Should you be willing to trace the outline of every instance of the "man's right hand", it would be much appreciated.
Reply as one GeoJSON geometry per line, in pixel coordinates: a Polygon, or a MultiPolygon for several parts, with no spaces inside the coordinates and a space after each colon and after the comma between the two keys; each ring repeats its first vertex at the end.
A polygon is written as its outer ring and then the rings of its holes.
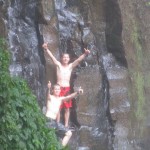
{"type": "Polygon", "coordinates": [[[48,49],[48,43],[45,43],[41,46],[46,50],[48,49]]]}
{"type": "Polygon", "coordinates": [[[78,89],[78,93],[81,94],[83,94],[83,90],[80,86],[78,89]]]}
{"type": "Polygon", "coordinates": [[[85,48],[84,49],[85,52],[83,52],[87,55],[90,54],[90,50],[89,50],[85,48]]]}

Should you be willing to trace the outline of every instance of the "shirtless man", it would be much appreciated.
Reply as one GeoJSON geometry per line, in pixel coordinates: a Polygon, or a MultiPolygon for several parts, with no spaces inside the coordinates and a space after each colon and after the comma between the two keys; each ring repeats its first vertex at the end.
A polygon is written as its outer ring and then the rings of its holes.
{"type": "Polygon", "coordinates": [[[72,135],[72,132],[67,128],[63,125],[59,123],[55,123],[57,122],[55,121],[58,113],[59,113],[59,109],[62,102],[62,101],[66,101],[73,98],[77,96],[78,94],[83,93],[83,89],[79,88],[78,91],[71,94],[65,97],[64,96],[60,97],[60,92],[61,90],[60,85],[56,84],[57,85],[54,85],[52,92],[53,92],[51,96],[50,92],[51,84],[49,80],[48,85],[47,99],[46,110],[46,116],[50,122],[49,126],[51,127],[55,127],[56,131],[56,133],[58,136],[62,136],[63,134],[62,145],[62,146],[66,146],[68,142],[72,135]]]}
{"type": "MultiPolygon", "coordinates": [[[[67,94],[70,90],[70,79],[72,71],[90,52],[88,49],[83,49],[85,50],[84,54],[83,54],[73,62],[69,64],[70,58],[69,54],[65,53],[63,54],[61,58],[61,62],[60,62],[56,59],[48,48],[48,43],[44,43],[42,46],[45,50],[52,60],[56,67],[57,78],[57,82],[61,87],[61,91],[60,96],[63,96],[67,94]]],[[[72,100],[68,101],[70,102],[64,102],[61,107],[61,108],[65,108],[65,117],[64,115],[65,123],[65,127],[68,127],[69,123],[70,112],[69,108],[73,107],[72,106],[72,100]]],[[[59,122],[60,118],[60,113],[58,113],[57,121],[59,122]]]]}

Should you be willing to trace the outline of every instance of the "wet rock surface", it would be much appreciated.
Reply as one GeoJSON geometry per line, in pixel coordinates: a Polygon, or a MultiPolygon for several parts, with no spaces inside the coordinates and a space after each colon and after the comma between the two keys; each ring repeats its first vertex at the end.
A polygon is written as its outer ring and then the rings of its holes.
{"type": "Polygon", "coordinates": [[[58,60],[61,53],[68,52],[71,56],[71,62],[78,57],[84,52],[84,48],[89,48],[91,53],[73,72],[71,81],[72,89],[80,85],[84,88],[84,94],[77,99],[72,110],[71,122],[75,125],[76,129],[70,142],[71,149],[86,150],[148,150],[150,145],[149,138],[150,129],[149,96],[150,82],[149,57],[150,53],[149,49],[150,45],[149,39],[150,29],[150,2],[147,0],[93,0],[55,0],[51,1],[47,0],[25,0],[27,1],[16,0],[8,1],[0,0],[0,29],[1,37],[7,37],[8,47],[12,55],[12,59],[10,67],[10,74],[14,76],[20,76],[27,80],[30,87],[36,95],[41,107],[45,104],[45,93],[46,81],[51,80],[54,84],[56,81],[55,69],[52,62],[43,52],[41,46],[44,41],[49,43],[49,48],[58,60]]]}
{"type": "Polygon", "coordinates": [[[5,20],[6,29],[8,44],[8,49],[10,50],[12,58],[10,68],[9,66],[10,74],[13,76],[20,76],[24,78],[28,83],[30,87],[33,91],[34,93],[37,97],[39,103],[43,103],[44,99],[43,95],[44,95],[45,72],[45,66],[44,68],[45,60],[42,49],[41,48],[41,42],[42,40],[40,35],[38,26],[41,21],[42,16],[42,6],[40,1],[32,1],[30,0],[26,1],[22,1],[18,0],[16,1],[12,0],[14,1],[3,1],[3,18],[1,19],[5,20]]]}

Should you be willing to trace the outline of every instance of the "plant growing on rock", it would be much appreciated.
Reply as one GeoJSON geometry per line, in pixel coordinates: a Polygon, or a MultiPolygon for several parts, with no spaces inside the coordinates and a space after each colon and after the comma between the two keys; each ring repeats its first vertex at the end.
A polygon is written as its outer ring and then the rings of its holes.
{"type": "Polygon", "coordinates": [[[5,43],[3,39],[0,39],[0,117],[1,115],[0,124],[0,148],[3,150],[59,150],[60,146],[57,140],[54,130],[46,127],[46,119],[39,107],[36,98],[28,87],[25,81],[16,77],[10,77],[9,70],[8,72],[9,62],[9,53],[6,49],[6,47],[5,43]]]}

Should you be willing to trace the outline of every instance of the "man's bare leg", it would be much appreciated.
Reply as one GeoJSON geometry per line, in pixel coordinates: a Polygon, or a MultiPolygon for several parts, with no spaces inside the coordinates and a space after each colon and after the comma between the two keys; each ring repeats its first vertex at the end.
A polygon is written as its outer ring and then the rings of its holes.
{"type": "Polygon", "coordinates": [[[71,109],[67,108],[66,107],[64,116],[65,120],[65,127],[68,127],[69,125],[70,112],[70,110],[71,109]]]}
{"type": "Polygon", "coordinates": [[[72,135],[72,133],[69,129],[69,131],[67,131],[62,141],[62,146],[66,146],[70,139],[72,135]]]}
{"type": "Polygon", "coordinates": [[[57,115],[56,122],[59,123],[60,121],[60,109],[57,115]]]}

